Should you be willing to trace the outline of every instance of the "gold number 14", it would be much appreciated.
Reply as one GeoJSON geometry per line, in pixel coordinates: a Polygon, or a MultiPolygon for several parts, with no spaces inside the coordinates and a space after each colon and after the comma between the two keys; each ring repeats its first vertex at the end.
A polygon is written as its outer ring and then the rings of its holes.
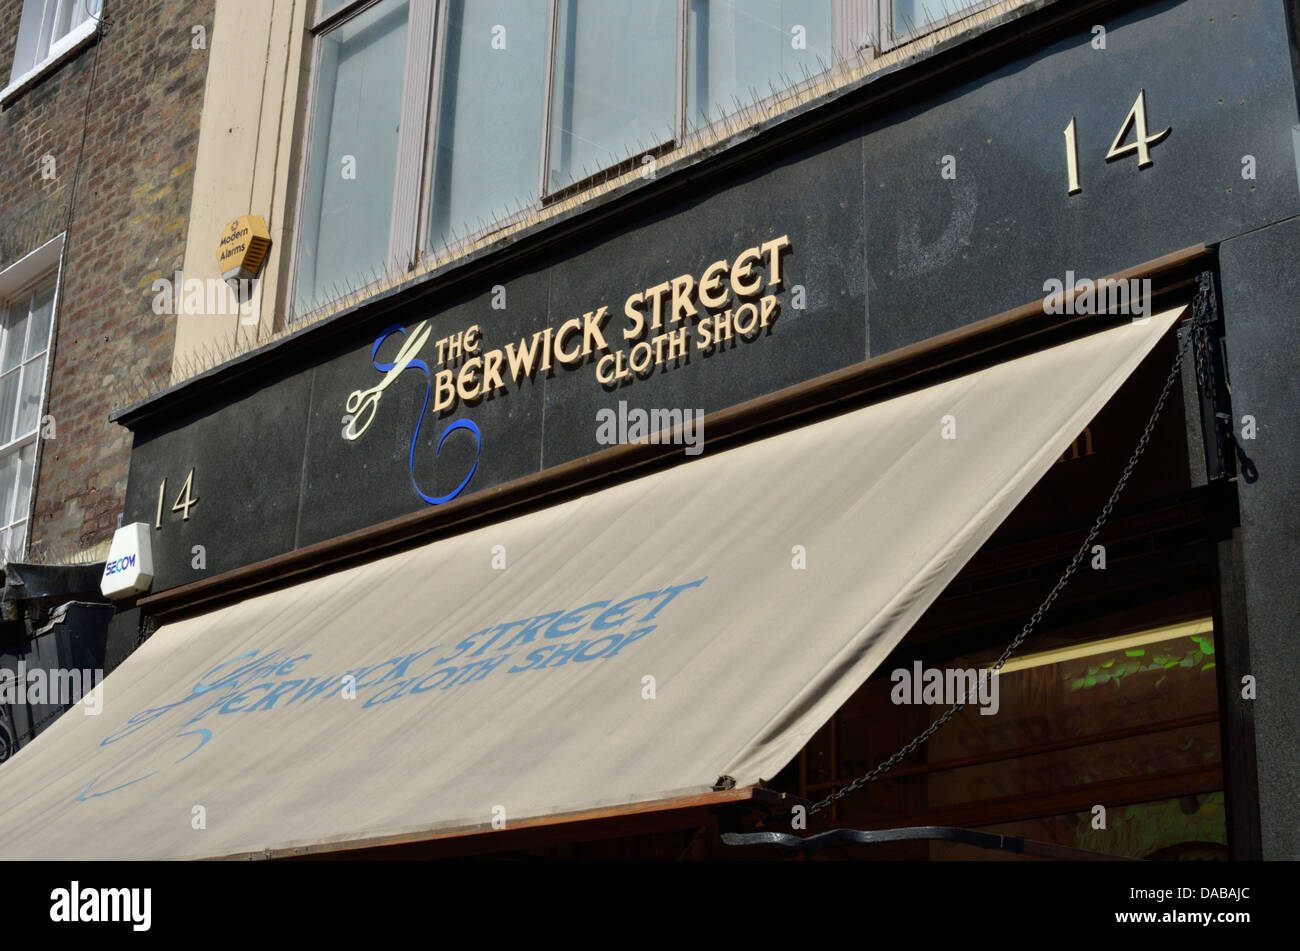
{"type": "MultiPolygon", "coordinates": [[[[183,513],[183,520],[188,520],[190,508],[197,504],[199,498],[193,495],[193,480],[195,471],[193,467],[188,474],[180,492],[171,508],[173,512],[179,511],[183,513]]],[[[159,486],[155,528],[161,530],[166,484],[165,478],[159,486]]]]}
{"type": "MultiPolygon", "coordinates": [[[[1149,134],[1146,114],[1145,89],[1139,92],[1105,157],[1105,161],[1114,161],[1135,152],[1138,157],[1138,168],[1143,169],[1154,164],[1150,154],[1150,148],[1162,141],[1172,132],[1172,126],[1154,134],[1149,134]],[[1121,144],[1128,134],[1131,127],[1136,131],[1134,141],[1126,144],[1121,144]]],[[[1067,168],[1067,194],[1073,195],[1082,191],[1079,179],[1078,151],[1076,133],[1076,121],[1073,116],[1065,129],[1067,168]]]]}

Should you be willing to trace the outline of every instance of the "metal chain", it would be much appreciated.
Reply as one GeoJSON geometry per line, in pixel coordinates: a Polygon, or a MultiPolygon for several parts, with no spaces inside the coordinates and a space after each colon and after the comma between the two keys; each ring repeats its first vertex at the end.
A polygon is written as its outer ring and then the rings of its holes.
{"type": "MultiPolygon", "coordinates": [[[[989,669],[997,672],[1036,627],[1090,551],[1092,544],[1110,515],[1138,462],[1148,446],[1154,427],[1180,373],[1184,355],[1183,347],[1178,344],[1172,367],[1144,430],[1115,487],[1089,532],[1060,578],[1019,633],[1007,646],[989,669]]],[[[807,814],[812,815],[876,779],[895,766],[948,722],[967,705],[964,699],[955,703],[912,740],[869,772],[811,806],[807,814]]],[[[1209,319],[1208,306],[1202,306],[1207,285],[1200,283],[1201,291],[1194,302],[1191,340],[1195,341],[1209,319]]],[[[1197,350],[1198,371],[1202,361],[1197,350]]]]}
{"type": "Polygon", "coordinates": [[[1198,293],[1193,302],[1193,318],[1190,336],[1195,362],[1197,382],[1203,393],[1209,386],[1211,378],[1210,369],[1207,364],[1207,354],[1211,345],[1209,330],[1211,319],[1210,310],[1211,306],[1212,280],[1208,273],[1202,273],[1198,278],[1198,293]]]}

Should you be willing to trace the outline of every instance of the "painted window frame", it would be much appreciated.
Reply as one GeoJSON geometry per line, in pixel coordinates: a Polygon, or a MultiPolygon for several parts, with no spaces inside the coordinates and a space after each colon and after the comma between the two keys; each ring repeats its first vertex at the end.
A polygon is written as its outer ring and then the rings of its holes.
{"type": "MultiPolygon", "coordinates": [[[[0,270],[0,329],[7,322],[9,307],[14,302],[32,294],[53,277],[53,294],[48,335],[44,343],[45,364],[36,418],[36,426],[30,433],[22,434],[0,445],[0,459],[20,452],[28,446],[35,445],[31,482],[25,504],[20,506],[15,502],[14,512],[23,512],[23,518],[10,520],[7,512],[0,524],[0,533],[21,523],[25,526],[23,543],[19,551],[10,551],[7,543],[0,547],[0,566],[24,558],[31,545],[31,529],[41,465],[40,445],[42,425],[48,409],[49,391],[53,368],[52,352],[57,333],[63,287],[62,256],[64,234],[59,234],[28,254],[0,270]]],[[[24,366],[32,359],[24,351],[19,366],[24,366]]],[[[21,370],[18,395],[21,396],[21,370]]],[[[30,337],[30,320],[26,332],[30,337]]],[[[0,333],[0,346],[4,337],[0,333]]],[[[15,413],[20,411],[16,403],[15,413]]]]}
{"type": "Polygon", "coordinates": [[[98,35],[103,14],[103,0],[23,0],[9,82],[0,92],[0,107],[5,106],[23,90],[34,84],[88,44],[98,35]],[[80,22],[56,41],[52,42],[43,37],[47,18],[57,12],[59,2],[70,2],[82,7],[83,13],[80,22]],[[93,3],[98,6],[92,13],[88,5],[93,3]]]}

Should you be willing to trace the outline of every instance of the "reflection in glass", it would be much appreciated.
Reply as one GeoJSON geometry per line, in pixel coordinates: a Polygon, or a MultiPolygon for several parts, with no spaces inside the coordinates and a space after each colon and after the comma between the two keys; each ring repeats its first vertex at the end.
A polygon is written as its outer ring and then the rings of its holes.
{"type": "Polygon", "coordinates": [[[831,63],[831,0],[690,0],[688,25],[687,112],[692,127],[703,126],[825,70],[831,63]]]}
{"type": "Polygon", "coordinates": [[[85,21],[98,16],[100,12],[101,0],[56,0],[46,3],[44,34],[42,38],[42,48],[47,51],[85,21]]]}
{"type": "Polygon", "coordinates": [[[20,370],[16,368],[0,376],[0,444],[7,443],[14,438],[14,428],[20,378],[20,370]]]}
{"type": "Polygon", "coordinates": [[[49,283],[39,289],[31,300],[30,327],[26,352],[27,358],[48,348],[52,319],[55,284],[52,279],[49,283]]]}
{"type": "Polygon", "coordinates": [[[23,366],[18,408],[18,416],[14,434],[16,438],[37,431],[45,376],[46,354],[42,354],[23,366]]]}
{"type": "Polygon", "coordinates": [[[894,36],[901,36],[919,29],[933,22],[944,20],[950,16],[980,5],[985,0],[916,0],[891,0],[891,8],[894,36]]]}
{"type": "Polygon", "coordinates": [[[12,370],[21,362],[24,350],[28,315],[29,298],[23,297],[11,305],[4,327],[3,338],[3,353],[0,357],[0,372],[12,370]]]}
{"type": "Polygon", "coordinates": [[[434,251],[451,241],[453,229],[460,236],[480,230],[519,204],[526,206],[536,201],[547,32],[548,4],[527,0],[449,0],[445,42],[441,62],[437,138],[428,244],[434,251]]]}
{"type": "Polygon", "coordinates": [[[12,517],[16,520],[25,519],[33,478],[36,446],[34,442],[23,447],[18,454],[18,482],[14,508],[12,517]]]}
{"type": "Polygon", "coordinates": [[[4,543],[3,554],[5,561],[21,559],[24,554],[25,539],[27,523],[25,519],[18,522],[7,531],[4,543]]]}
{"type": "Polygon", "coordinates": [[[371,282],[386,270],[405,63],[408,5],[406,0],[385,0],[321,36],[315,112],[301,234],[297,299],[299,313],[325,303],[339,294],[371,282]]]}
{"type": "Polygon", "coordinates": [[[667,0],[560,0],[553,81],[549,189],[561,188],[673,138],[676,55],[677,3],[667,0]]]}
{"type": "Polygon", "coordinates": [[[18,481],[19,453],[10,453],[0,459],[0,524],[6,524],[13,518],[14,500],[18,481]]]}

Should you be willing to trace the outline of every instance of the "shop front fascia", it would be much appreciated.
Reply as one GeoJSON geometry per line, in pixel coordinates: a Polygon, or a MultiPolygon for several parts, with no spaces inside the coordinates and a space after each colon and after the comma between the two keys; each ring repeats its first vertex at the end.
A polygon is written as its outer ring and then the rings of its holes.
{"type": "MultiPolygon", "coordinates": [[[[141,631],[191,622],[258,596],[320,580],[657,475],[695,466],[690,422],[703,419],[703,457],[777,437],[1158,314],[1197,314],[1194,348],[1113,520],[1121,529],[1105,571],[1088,564],[1062,599],[1029,668],[1085,682],[1095,674],[1066,670],[1071,649],[1086,641],[1131,659],[1159,647],[1162,666],[1215,678],[1179,686],[1136,661],[1130,672],[1152,714],[1121,722],[1089,700],[1082,720],[1036,737],[941,748],[934,761],[901,765],[895,785],[828,809],[821,818],[858,827],[933,824],[995,829],[1091,811],[1086,782],[1100,782],[1112,810],[1159,802],[1219,808],[1220,854],[1294,858],[1295,807],[1280,789],[1297,764],[1288,706],[1263,688],[1297,672],[1283,640],[1294,614],[1294,324],[1286,307],[1297,192],[1292,24],[1283,3],[1258,1],[1226,18],[1208,1],[1051,5],[833,95],[736,143],[352,308],[179,385],[117,415],[135,436],[125,522],[151,526],[155,579],[132,609],[141,631]],[[1049,761],[1122,749],[1131,769],[1082,778],[1049,761]],[[1015,763],[1021,780],[1007,786],[997,764],[1015,763]],[[1104,50],[1091,43],[1098,16],[1107,26],[1104,50]],[[671,441],[636,444],[664,424],[671,441]],[[1186,756],[1156,755],[1170,738],[1186,756]]],[[[1174,350],[1166,335],[1099,415],[981,550],[857,696],[858,733],[844,704],[769,783],[766,810],[781,818],[789,801],[814,801],[890,754],[934,708],[887,705],[888,671],[912,664],[987,663],[1031,615],[1107,500],[1154,406],[1174,350]],[[866,711],[896,711],[888,730],[866,711]]],[[[697,812],[726,804],[692,790],[675,806],[650,810],[677,829],[700,824],[697,812]]],[[[1098,836],[1078,835],[1070,843],[1138,858],[1172,846],[1166,839],[1112,850],[1098,836]]],[[[738,540],[765,515],[761,503],[732,522],[738,540]]],[[[515,553],[486,544],[481,557],[511,566],[515,553]]],[[[1005,415],[1008,428],[1043,410],[1031,403],[1005,415]]],[[[520,848],[553,848],[564,838],[538,833],[520,848]]],[[[978,713],[948,727],[964,736],[982,727],[978,713]]],[[[602,538],[612,560],[634,540],[602,538]]],[[[428,577],[430,601],[456,598],[428,577]]],[[[583,812],[575,822],[626,819],[583,812]]],[[[760,470],[727,476],[763,482],[760,470]]]]}

